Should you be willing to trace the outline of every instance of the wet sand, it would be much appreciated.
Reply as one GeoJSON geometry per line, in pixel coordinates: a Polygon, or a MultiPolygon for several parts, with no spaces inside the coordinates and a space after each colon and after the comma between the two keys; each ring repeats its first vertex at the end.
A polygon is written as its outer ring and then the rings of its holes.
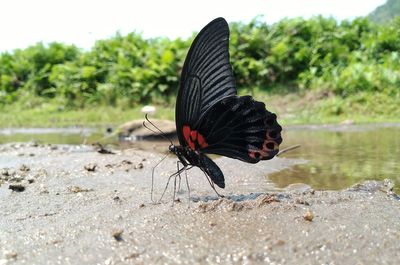
{"type": "MultiPolygon", "coordinates": [[[[189,203],[186,183],[183,179],[177,196],[179,200],[172,205],[172,182],[161,204],[153,204],[150,199],[152,167],[162,158],[161,154],[132,149],[109,154],[100,154],[91,146],[44,145],[30,144],[0,144],[0,264],[234,264],[400,264],[400,198],[391,192],[391,182],[366,182],[341,191],[316,191],[304,185],[294,185],[284,190],[278,190],[265,176],[272,173],[305,161],[278,158],[253,165],[225,158],[219,158],[215,160],[225,174],[227,188],[219,192],[227,197],[219,200],[201,172],[195,168],[188,173],[192,197],[189,203]]],[[[159,198],[165,186],[167,176],[176,169],[176,159],[170,156],[156,169],[155,197],[159,198]]]]}

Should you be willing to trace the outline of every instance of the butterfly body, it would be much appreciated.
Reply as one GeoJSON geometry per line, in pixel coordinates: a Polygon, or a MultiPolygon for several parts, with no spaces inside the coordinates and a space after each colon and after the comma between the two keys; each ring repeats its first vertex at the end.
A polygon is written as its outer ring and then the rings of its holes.
{"type": "Polygon", "coordinates": [[[222,172],[216,164],[206,155],[198,151],[193,150],[189,147],[185,146],[179,146],[171,145],[169,150],[177,156],[179,160],[186,169],[190,166],[195,166],[200,168],[206,175],[210,177],[213,182],[221,188],[225,188],[224,176],[222,172]]]}
{"type": "Polygon", "coordinates": [[[197,36],[193,42],[186,58],[182,71],[179,90],[176,105],[176,126],[180,146],[170,145],[170,152],[174,153],[182,164],[184,169],[195,166],[200,168],[212,181],[221,188],[225,187],[224,175],[218,166],[206,154],[215,154],[241,160],[250,163],[255,163],[273,158],[278,152],[280,143],[282,142],[281,133],[282,127],[277,123],[276,115],[266,110],[264,103],[256,101],[250,96],[238,96],[229,57],[229,28],[227,22],[222,18],[217,18],[208,24],[197,36]]]}

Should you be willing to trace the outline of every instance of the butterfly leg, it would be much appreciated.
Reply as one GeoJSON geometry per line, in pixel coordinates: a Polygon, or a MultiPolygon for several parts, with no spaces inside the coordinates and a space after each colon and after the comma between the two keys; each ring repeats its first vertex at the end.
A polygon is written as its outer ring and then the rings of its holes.
{"type": "MultiPolygon", "coordinates": [[[[181,186],[181,177],[180,173],[182,172],[185,167],[182,163],[182,162],[178,160],[177,163],[177,174],[174,179],[174,189],[173,202],[180,200],[178,199],[180,198],[176,199],[176,194],[180,194],[179,193],[181,186]],[[178,187],[176,190],[176,185],[177,179],[178,177],[178,187]],[[182,164],[183,167],[181,172],[181,170],[179,164],[182,164]]],[[[186,173],[186,170],[185,171],[186,173]]]]}
{"type": "Polygon", "coordinates": [[[174,183],[173,198],[172,205],[174,205],[176,198],[176,183],[177,185],[176,181],[177,183],[177,178],[179,175],[179,174],[175,176],[174,179],[174,183]]]}
{"type": "MultiPolygon", "coordinates": [[[[177,192],[179,195],[179,193],[181,189],[181,176],[179,173],[178,178],[178,185],[177,192]]],[[[183,165],[181,166],[185,166],[181,163],[182,162],[178,160],[177,163],[177,168],[178,172],[180,170],[179,165],[179,163],[183,165]]]]}
{"type": "MultiPolygon", "coordinates": [[[[178,171],[170,175],[168,179],[167,183],[161,196],[158,202],[159,203],[160,203],[163,197],[164,196],[169,184],[171,179],[173,178],[171,177],[176,177],[178,175],[184,170],[187,168],[185,167],[182,168],[178,171]]],[[[175,189],[174,191],[174,197],[175,195],[175,189]]]]}
{"type": "Polygon", "coordinates": [[[217,195],[218,197],[223,198],[226,196],[222,195],[219,193],[218,192],[215,187],[213,182],[212,182],[207,174],[207,173],[202,170],[206,177],[210,185],[217,195]]]}
{"type": "Polygon", "coordinates": [[[185,170],[185,176],[186,182],[188,193],[188,208],[190,208],[190,188],[188,178],[187,172],[191,167],[189,169],[185,170]]]}

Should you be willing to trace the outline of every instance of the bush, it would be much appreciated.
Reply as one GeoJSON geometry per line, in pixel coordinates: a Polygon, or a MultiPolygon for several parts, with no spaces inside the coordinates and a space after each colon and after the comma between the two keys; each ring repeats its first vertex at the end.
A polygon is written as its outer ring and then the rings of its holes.
{"type": "MultiPolygon", "coordinates": [[[[319,17],[308,19],[286,19],[272,25],[267,25],[256,18],[249,23],[231,23],[230,54],[238,88],[267,90],[279,86],[296,86],[302,89],[324,89],[345,97],[361,91],[379,92],[384,91],[397,91],[400,84],[399,62],[400,44],[400,18],[386,25],[376,25],[363,18],[338,23],[335,19],[319,17]]],[[[83,51],[74,46],[56,43],[46,45],[39,43],[26,49],[0,54],[0,104],[11,104],[23,94],[30,93],[34,96],[49,99],[55,98],[66,105],[74,108],[89,105],[115,105],[123,102],[129,106],[154,101],[164,101],[175,95],[179,86],[179,75],[192,38],[170,40],[165,38],[145,39],[139,34],[132,33],[125,36],[118,34],[109,39],[97,41],[91,50],[83,51]]]]}

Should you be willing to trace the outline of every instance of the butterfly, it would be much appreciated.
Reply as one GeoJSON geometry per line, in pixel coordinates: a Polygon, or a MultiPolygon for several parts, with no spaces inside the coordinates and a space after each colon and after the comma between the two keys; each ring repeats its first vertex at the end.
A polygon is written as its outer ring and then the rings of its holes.
{"type": "Polygon", "coordinates": [[[262,160],[272,159],[279,152],[279,146],[282,142],[281,133],[282,128],[277,121],[277,116],[266,109],[264,103],[256,101],[250,96],[238,96],[229,55],[229,27],[224,18],[216,18],[203,28],[195,38],[190,48],[184,63],[181,75],[180,84],[176,102],[176,127],[179,145],[170,144],[169,151],[177,156],[183,167],[170,177],[179,175],[185,170],[195,167],[200,168],[211,180],[210,184],[215,184],[221,188],[225,188],[225,179],[221,170],[214,161],[209,158],[206,154],[215,154],[241,160],[250,163],[256,163],[262,160]]]}

